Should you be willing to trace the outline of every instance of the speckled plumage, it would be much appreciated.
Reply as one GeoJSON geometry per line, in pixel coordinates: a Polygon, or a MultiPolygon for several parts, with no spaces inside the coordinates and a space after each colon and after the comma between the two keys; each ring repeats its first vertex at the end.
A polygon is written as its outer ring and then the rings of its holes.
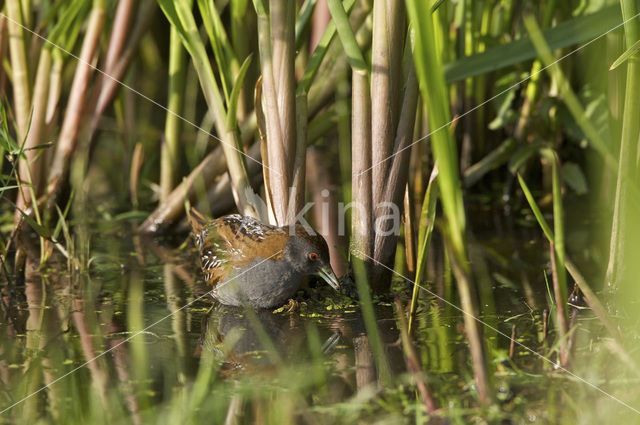
{"type": "Polygon", "coordinates": [[[212,294],[221,303],[229,305],[248,305],[258,308],[270,308],[282,305],[296,292],[304,275],[316,274],[322,277],[332,286],[337,289],[338,283],[329,263],[329,251],[326,243],[321,235],[309,235],[302,225],[278,227],[266,224],[252,218],[236,214],[209,220],[193,208],[190,212],[190,220],[196,244],[200,252],[201,262],[206,284],[213,287],[212,294]]]}

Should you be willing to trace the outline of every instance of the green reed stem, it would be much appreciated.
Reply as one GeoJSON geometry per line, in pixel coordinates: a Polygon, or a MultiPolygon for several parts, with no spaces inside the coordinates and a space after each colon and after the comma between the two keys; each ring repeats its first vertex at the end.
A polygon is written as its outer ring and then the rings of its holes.
{"type": "MultiPolygon", "coordinates": [[[[640,91],[640,59],[637,54],[628,58],[624,105],[624,112],[622,122],[622,138],[620,146],[614,208],[611,233],[608,265],[605,279],[607,284],[613,286],[625,286],[627,290],[634,286],[635,274],[630,264],[640,248],[637,238],[638,226],[634,223],[637,219],[639,199],[638,190],[638,171],[640,164],[637,157],[638,153],[638,141],[640,134],[640,99],[638,95],[640,91]]],[[[637,16],[625,24],[625,40],[628,47],[633,46],[640,38],[640,25],[637,16]]],[[[624,20],[636,16],[639,10],[637,2],[630,0],[620,0],[624,20]]]]}
{"type": "Polygon", "coordinates": [[[414,325],[418,302],[418,296],[420,291],[427,263],[426,262],[434,226],[438,193],[438,186],[437,182],[438,174],[438,167],[434,166],[425,194],[422,206],[419,224],[419,232],[418,251],[415,280],[413,288],[409,314],[408,329],[410,335],[414,329],[414,325]]]}
{"type": "Polygon", "coordinates": [[[435,47],[434,25],[428,5],[417,0],[406,0],[407,9],[411,24],[415,33],[414,60],[423,100],[428,111],[430,127],[432,132],[431,138],[434,157],[438,164],[440,176],[438,181],[444,213],[447,220],[446,232],[448,240],[450,259],[456,279],[462,307],[465,312],[464,321],[471,352],[479,399],[484,404],[490,403],[491,396],[486,367],[487,363],[482,342],[482,330],[474,317],[477,311],[477,303],[473,295],[474,291],[470,278],[465,237],[466,223],[458,166],[458,157],[455,140],[447,128],[450,121],[450,112],[448,92],[441,63],[435,47]]]}
{"type": "Polygon", "coordinates": [[[392,375],[380,334],[377,323],[369,285],[366,276],[367,271],[362,261],[355,261],[353,264],[354,273],[358,291],[359,301],[365,326],[371,345],[378,373],[379,379],[383,386],[390,387],[392,383],[392,375]]]}
{"type": "Polygon", "coordinates": [[[169,45],[169,82],[167,108],[174,113],[167,113],[165,120],[165,140],[161,147],[160,194],[161,203],[166,200],[174,186],[176,181],[180,142],[180,135],[182,120],[178,117],[182,115],[184,104],[184,96],[186,80],[186,54],[176,27],[171,27],[169,45]]]}
{"type": "Polygon", "coordinates": [[[20,0],[7,0],[6,5],[8,24],[9,48],[11,60],[11,69],[14,104],[18,135],[18,139],[22,140],[26,137],[28,130],[31,112],[31,87],[29,81],[29,72],[26,51],[26,42],[24,38],[24,31],[20,25],[24,25],[23,18],[23,12],[20,0]]]}

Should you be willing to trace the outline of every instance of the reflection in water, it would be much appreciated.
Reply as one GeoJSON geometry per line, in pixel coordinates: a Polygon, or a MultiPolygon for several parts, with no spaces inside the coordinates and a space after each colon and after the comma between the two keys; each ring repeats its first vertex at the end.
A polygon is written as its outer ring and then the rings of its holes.
{"type": "MultiPolygon", "coordinates": [[[[9,422],[20,423],[148,423],[166,413],[165,423],[187,423],[185,415],[197,414],[217,422],[242,418],[243,422],[264,423],[273,406],[293,410],[361,400],[375,400],[384,386],[377,369],[376,345],[368,338],[358,307],[336,308],[321,292],[309,291],[302,313],[276,313],[217,306],[207,315],[212,302],[208,297],[191,304],[202,293],[199,284],[202,280],[195,257],[151,240],[117,238],[96,240],[90,274],[68,274],[57,269],[37,271],[37,261],[28,258],[26,280],[21,284],[0,284],[0,411],[52,383],[5,414],[9,422]]],[[[415,339],[424,372],[435,376],[455,394],[468,368],[468,354],[457,326],[460,316],[432,299],[422,299],[416,319],[415,339]]],[[[378,303],[375,312],[383,351],[397,384],[406,382],[405,367],[393,307],[378,303]]],[[[439,261],[430,274],[444,269],[439,261]]],[[[436,275],[436,289],[445,278],[436,275]]]]}
{"type": "MultiPolygon", "coordinates": [[[[214,353],[214,357],[223,364],[223,368],[231,377],[238,373],[259,373],[272,372],[275,366],[299,364],[303,365],[312,361],[314,355],[320,355],[326,360],[332,360],[336,370],[346,386],[360,390],[378,382],[374,356],[368,337],[364,332],[364,324],[359,314],[340,314],[326,315],[320,320],[311,320],[294,313],[274,313],[268,310],[245,310],[241,308],[218,305],[210,313],[202,330],[201,341],[203,351],[214,353]],[[314,347],[310,340],[310,326],[314,335],[319,332],[321,345],[314,347]],[[315,348],[319,353],[311,352],[315,348]]],[[[401,351],[396,343],[399,335],[394,325],[380,328],[387,355],[393,365],[402,365],[401,351]]],[[[382,323],[392,323],[392,309],[378,309],[382,323]],[[384,321],[385,314],[389,317],[384,321]]],[[[396,367],[396,372],[402,371],[404,367],[396,367]]]]}
{"type": "Polygon", "coordinates": [[[220,361],[232,363],[235,368],[243,369],[249,367],[253,369],[257,366],[270,366],[295,357],[306,356],[301,337],[304,331],[297,316],[281,314],[275,314],[268,310],[262,310],[254,311],[220,305],[212,310],[202,331],[202,348],[222,355],[220,361]]]}
{"type": "MultiPolygon", "coordinates": [[[[199,280],[189,273],[198,269],[175,261],[179,255],[155,244],[138,243],[138,256],[145,256],[149,247],[157,257],[171,260],[158,265],[148,261],[120,261],[117,268],[103,257],[96,261],[97,273],[72,275],[51,270],[41,274],[34,262],[27,262],[26,282],[21,287],[2,286],[2,318],[0,340],[0,409],[5,408],[40,390],[36,395],[25,399],[8,413],[19,423],[32,423],[44,418],[51,422],[67,423],[81,417],[108,418],[109,422],[124,418],[131,423],[143,423],[146,411],[154,405],[172,401],[176,389],[192,386],[207,368],[231,384],[241,377],[273,379],[288,369],[301,371],[308,376],[310,384],[325,388],[318,393],[328,402],[341,402],[367,387],[374,394],[379,386],[375,359],[359,312],[345,313],[321,309],[306,316],[295,313],[277,313],[216,306],[208,315],[209,299],[181,308],[200,295],[194,282],[199,280]],[[170,313],[174,313],[151,329],[134,335],[170,313]]],[[[401,351],[395,343],[398,339],[392,308],[386,307],[378,310],[381,336],[391,363],[402,371],[401,351]]],[[[239,415],[246,403],[235,395],[226,409],[226,415],[239,415]]],[[[252,404],[256,418],[262,414],[259,399],[252,404]]]]}

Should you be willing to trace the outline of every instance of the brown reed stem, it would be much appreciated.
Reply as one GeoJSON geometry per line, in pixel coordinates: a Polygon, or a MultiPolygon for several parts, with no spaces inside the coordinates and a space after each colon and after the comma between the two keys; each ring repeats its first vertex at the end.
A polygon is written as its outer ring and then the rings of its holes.
{"type": "Polygon", "coordinates": [[[94,70],[90,65],[99,50],[99,42],[105,20],[105,0],[94,0],[94,1],[80,55],[70,92],[65,115],[48,176],[47,191],[47,202],[51,208],[56,201],[58,193],[63,184],[69,171],[70,159],[77,143],[79,130],[85,113],[86,96],[90,80],[93,74],[94,70]]]}
{"type": "Polygon", "coordinates": [[[8,30],[9,48],[11,61],[12,79],[12,86],[14,103],[15,117],[17,125],[17,138],[21,144],[27,134],[31,112],[31,88],[29,82],[29,72],[26,51],[26,43],[24,37],[24,32],[21,25],[24,25],[21,4],[19,0],[8,0],[6,3],[6,8],[8,20],[8,30]]]}

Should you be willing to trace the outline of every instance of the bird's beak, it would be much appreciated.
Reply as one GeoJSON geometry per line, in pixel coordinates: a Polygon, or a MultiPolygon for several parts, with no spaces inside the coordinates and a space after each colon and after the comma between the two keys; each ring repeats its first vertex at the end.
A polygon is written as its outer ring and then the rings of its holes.
{"type": "Polygon", "coordinates": [[[317,274],[325,280],[330,286],[336,290],[340,290],[340,284],[338,279],[330,266],[325,266],[320,268],[317,274]]]}

